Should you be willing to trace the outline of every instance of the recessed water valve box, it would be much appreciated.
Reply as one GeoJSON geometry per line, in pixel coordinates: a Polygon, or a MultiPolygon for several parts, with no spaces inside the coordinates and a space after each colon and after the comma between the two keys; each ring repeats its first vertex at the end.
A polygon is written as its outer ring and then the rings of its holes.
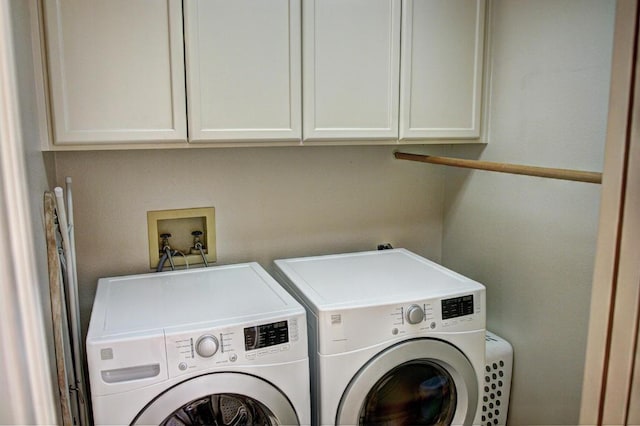
{"type": "MultiPolygon", "coordinates": [[[[203,208],[192,208],[171,210],[147,211],[150,268],[156,269],[163,253],[163,248],[165,244],[169,245],[172,251],[177,250],[176,254],[172,257],[174,265],[179,266],[199,264],[204,264],[203,253],[208,263],[214,263],[216,258],[215,210],[212,206],[203,208]],[[202,251],[200,251],[196,241],[200,242],[202,251]]],[[[165,265],[166,270],[169,266],[168,260],[165,265]]]]}

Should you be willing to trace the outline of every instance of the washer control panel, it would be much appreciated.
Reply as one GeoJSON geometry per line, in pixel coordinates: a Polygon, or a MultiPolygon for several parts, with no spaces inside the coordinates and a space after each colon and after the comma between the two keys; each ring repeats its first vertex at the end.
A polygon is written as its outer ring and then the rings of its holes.
{"type": "Polygon", "coordinates": [[[209,334],[201,336],[196,342],[195,347],[195,352],[201,357],[205,358],[209,358],[213,356],[217,352],[219,348],[219,343],[218,339],[214,336],[209,334]]]}
{"type": "Polygon", "coordinates": [[[418,305],[414,304],[407,308],[406,313],[406,319],[409,324],[417,324],[423,321],[425,317],[424,309],[418,305]]]}
{"type": "Polygon", "coordinates": [[[474,298],[473,293],[461,296],[441,300],[441,307],[442,319],[443,321],[474,314],[475,311],[474,306],[474,298]]]}
{"type": "Polygon", "coordinates": [[[433,301],[424,301],[399,305],[391,307],[389,315],[391,318],[391,324],[395,327],[417,326],[422,327],[432,322],[436,319],[434,305],[433,301]]]}
{"type": "Polygon", "coordinates": [[[270,363],[287,361],[300,358],[306,358],[306,350],[307,342],[305,333],[300,334],[299,330],[307,330],[304,315],[232,327],[215,327],[186,332],[178,330],[166,331],[165,336],[169,376],[173,377],[214,367],[222,367],[226,365],[242,365],[266,362],[270,363]]]}
{"type": "MultiPolygon", "coordinates": [[[[244,327],[244,336],[245,350],[248,351],[261,349],[270,347],[275,345],[289,343],[289,322],[285,320],[281,321],[249,327],[244,327]]],[[[297,329],[297,322],[295,326],[297,329]]]]}
{"type": "Polygon", "coordinates": [[[392,325],[396,327],[419,326],[422,330],[427,323],[429,328],[432,329],[457,325],[461,322],[474,321],[475,315],[481,313],[481,307],[480,294],[471,293],[449,298],[422,301],[392,306],[390,314],[392,321],[392,325]]]}

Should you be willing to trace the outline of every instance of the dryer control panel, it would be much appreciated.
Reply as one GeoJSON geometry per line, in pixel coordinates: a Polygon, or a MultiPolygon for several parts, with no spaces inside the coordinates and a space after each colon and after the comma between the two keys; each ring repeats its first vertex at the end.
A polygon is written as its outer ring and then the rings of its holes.
{"type": "Polygon", "coordinates": [[[319,328],[318,346],[321,354],[331,354],[354,350],[403,337],[420,336],[442,332],[459,332],[485,329],[485,293],[483,289],[451,295],[443,298],[434,298],[358,308],[322,312],[318,319],[322,324],[319,328]]]}
{"type": "Polygon", "coordinates": [[[173,377],[216,367],[284,362],[307,358],[306,318],[302,315],[228,327],[205,327],[195,330],[193,328],[188,331],[174,330],[166,330],[165,336],[169,377],[173,377]]]}
{"type": "Polygon", "coordinates": [[[410,326],[418,326],[418,329],[422,330],[426,329],[425,326],[431,330],[451,328],[461,323],[465,324],[469,322],[477,323],[480,318],[476,316],[483,312],[482,305],[482,293],[478,292],[473,292],[466,294],[444,299],[418,301],[414,303],[401,304],[392,306],[390,314],[394,326],[400,326],[403,330],[410,331],[415,331],[416,328],[410,326]]]}

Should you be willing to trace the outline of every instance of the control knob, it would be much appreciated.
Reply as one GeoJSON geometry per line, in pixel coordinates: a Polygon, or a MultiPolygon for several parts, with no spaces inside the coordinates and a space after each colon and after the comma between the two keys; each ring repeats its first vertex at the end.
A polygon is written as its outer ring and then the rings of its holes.
{"type": "Polygon", "coordinates": [[[419,306],[414,304],[408,307],[406,311],[406,319],[409,324],[417,324],[423,321],[424,317],[424,313],[423,309],[419,306]]]}
{"type": "Polygon", "coordinates": [[[218,339],[212,335],[202,335],[197,341],[195,347],[196,352],[200,357],[208,358],[214,355],[218,351],[219,345],[218,339]]]}

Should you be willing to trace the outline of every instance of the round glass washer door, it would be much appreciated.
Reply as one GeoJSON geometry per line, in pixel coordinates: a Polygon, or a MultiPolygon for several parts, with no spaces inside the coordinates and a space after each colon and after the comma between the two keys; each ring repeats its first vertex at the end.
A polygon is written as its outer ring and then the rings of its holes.
{"type": "Polygon", "coordinates": [[[146,406],[131,424],[136,425],[147,425],[152,424],[166,426],[208,425],[227,426],[238,426],[261,425],[267,426],[286,425],[298,425],[299,421],[294,409],[289,400],[272,384],[252,375],[240,373],[213,373],[187,380],[165,391],[146,406]]]}
{"type": "Polygon", "coordinates": [[[380,353],[365,365],[354,377],[345,391],[337,414],[336,423],[340,425],[383,425],[406,426],[429,425],[435,426],[458,425],[471,425],[475,417],[478,403],[478,384],[475,371],[466,357],[452,345],[438,340],[421,339],[403,342],[380,353]]]}

